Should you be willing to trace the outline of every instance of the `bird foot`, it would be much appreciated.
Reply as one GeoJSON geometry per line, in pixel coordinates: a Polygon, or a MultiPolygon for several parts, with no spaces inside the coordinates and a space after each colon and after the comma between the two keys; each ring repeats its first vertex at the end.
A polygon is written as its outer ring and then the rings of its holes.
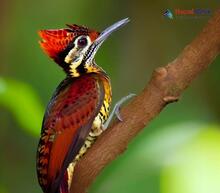
{"type": "Polygon", "coordinates": [[[120,108],[122,105],[124,103],[130,99],[131,98],[137,95],[132,93],[120,99],[115,105],[109,117],[103,126],[103,130],[106,130],[108,127],[114,116],[115,114],[117,118],[117,119],[122,122],[123,120],[120,114],[120,108]]]}

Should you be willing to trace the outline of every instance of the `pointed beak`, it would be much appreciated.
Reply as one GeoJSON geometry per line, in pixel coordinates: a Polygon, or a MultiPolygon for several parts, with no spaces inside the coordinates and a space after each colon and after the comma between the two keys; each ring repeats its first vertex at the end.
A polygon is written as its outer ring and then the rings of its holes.
{"type": "Polygon", "coordinates": [[[115,31],[122,27],[129,22],[129,19],[127,18],[122,20],[121,20],[115,23],[109,27],[104,30],[94,42],[94,44],[100,45],[101,44],[115,31]]]}
{"type": "Polygon", "coordinates": [[[92,44],[89,49],[87,54],[86,61],[89,62],[93,60],[95,55],[102,44],[113,32],[119,29],[125,25],[130,21],[129,18],[125,18],[125,19],[119,21],[115,23],[114,24],[107,28],[103,31],[101,33],[98,37],[92,44]]]}

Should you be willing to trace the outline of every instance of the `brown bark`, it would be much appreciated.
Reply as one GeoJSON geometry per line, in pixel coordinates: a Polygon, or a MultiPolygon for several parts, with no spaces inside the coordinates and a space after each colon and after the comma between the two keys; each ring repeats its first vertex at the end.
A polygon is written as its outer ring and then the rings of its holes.
{"type": "Polygon", "coordinates": [[[121,110],[121,115],[123,119],[123,122],[115,121],[111,127],[99,137],[95,144],[88,151],[84,157],[80,160],[76,166],[73,178],[71,193],[85,193],[88,188],[102,169],[124,151],[129,143],[153,118],[157,117],[160,112],[166,105],[179,99],[180,95],[201,72],[208,67],[208,66],[220,52],[220,10],[218,10],[214,16],[198,36],[188,45],[184,49],[176,59],[167,65],[159,68],[155,70],[150,81],[141,93],[136,97],[127,105],[121,110]]]}

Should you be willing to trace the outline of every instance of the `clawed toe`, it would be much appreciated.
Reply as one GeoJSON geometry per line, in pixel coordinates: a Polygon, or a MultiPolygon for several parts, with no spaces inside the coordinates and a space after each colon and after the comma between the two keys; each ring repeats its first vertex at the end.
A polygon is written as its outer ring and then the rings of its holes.
{"type": "Polygon", "coordinates": [[[117,119],[122,122],[123,120],[120,114],[120,108],[122,105],[124,103],[131,98],[137,95],[132,93],[122,98],[117,102],[112,111],[108,119],[105,123],[104,125],[104,129],[106,129],[109,125],[111,121],[115,114],[117,118],[117,119]]]}

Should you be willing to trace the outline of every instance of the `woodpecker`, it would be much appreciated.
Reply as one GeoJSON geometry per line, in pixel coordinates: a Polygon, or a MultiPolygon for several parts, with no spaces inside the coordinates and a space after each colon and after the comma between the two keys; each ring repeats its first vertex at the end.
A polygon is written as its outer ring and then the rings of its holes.
{"type": "Polygon", "coordinates": [[[107,74],[101,67],[97,65],[94,59],[95,55],[102,44],[109,36],[113,32],[120,28],[129,22],[128,17],[115,23],[100,33],[83,26],[75,25],[67,25],[67,28],[62,29],[40,30],[39,34],[41,38],[40,44],[45,53],[51,58],[63,69],[66,74],[66,78],[62,81],[56,89],[47,107],[43,120],[40,139],[37,151],[37,174],[39,183],[44,193],[68,193],[70,188],[75,164],[85,154],[87,149],[94,143],[96,139],[108,126],[114,114],[122,121],[119,112],[119,108],[122,103],[134,95],[131,94],[121,99],[114,108],[111,114],[109,114],[112,97],[111,85],[110,80],[107,74]]]}

